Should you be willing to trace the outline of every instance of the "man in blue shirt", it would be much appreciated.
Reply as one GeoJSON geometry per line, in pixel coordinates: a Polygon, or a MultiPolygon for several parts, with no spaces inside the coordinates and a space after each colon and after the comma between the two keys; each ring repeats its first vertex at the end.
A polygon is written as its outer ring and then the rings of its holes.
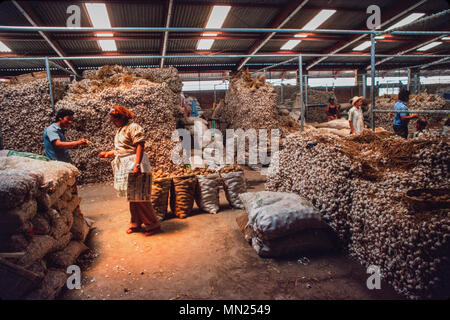
{"type": "MultiPolygon", "coordinates": [[[[413,114],[409,115],[409,113],[405,112],[403,113],[395,113],[393,130],[396,134],[406,139],[408,138],[408,124],[410,119],[417,118],[419,114],[413,114]]],[[[401,89],[398,95],[398,100],[394,106],[394,110],[405,111],[409,110],[406,104],[409,100],[409,91],[405,89],[401,89]]]]}
{"type": "Polygon", "coordinates": [[[45,128],[43,136],[44,140],[45,151],[45,155],[52,160],[64,161],[65,162],[72,163],[69,153],[67,149],[76,147],[87,144],[87,140],[83,138],[79,140],[68,142],[65,136],[64,130],[70,127],[73,121],[73,116],[74,112],[70,110],[66,109],[59,109],[56,115],[56,122],[45,128]]]}

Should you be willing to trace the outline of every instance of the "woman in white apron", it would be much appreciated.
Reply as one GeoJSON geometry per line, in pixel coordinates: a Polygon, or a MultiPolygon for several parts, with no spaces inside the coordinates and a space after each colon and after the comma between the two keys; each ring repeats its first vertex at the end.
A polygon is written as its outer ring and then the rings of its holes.
{"type": "MultiPolygon", "coordinates": [[[[129,121],[135,117],[132,112],[123,106],[114,106],[109,113],[110,119],[118,129],[114,141],[115,149],[107,152],[101,152],[98,157],[102,158],[115,157],[112,164],[114,175],[114,186],[119,197],[127,197],[127,191],[129,187],[128,176],[131,173],[135,174],[151,172],[151,167],[148,157],[144,151],[145,139],[145,134],[143,128],[139,125],[129,121]]],[[[149,195],[145,200],[134,200],[129,202],[131,217],[130,227],[126,231],[128,234],[141,231],[141,226],[144,225],[144,231],[147,236],[155,233],[161,230],[160,225],[152,206],[149,195]]]]}

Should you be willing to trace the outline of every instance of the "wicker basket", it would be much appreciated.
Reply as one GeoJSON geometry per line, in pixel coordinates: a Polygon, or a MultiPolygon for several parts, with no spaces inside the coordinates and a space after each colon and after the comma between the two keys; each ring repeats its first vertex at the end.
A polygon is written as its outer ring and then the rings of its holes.
{"type": "Polygon", "coordinates": [[[436,189],[428,189],[425,188],[421,189],[412,189],[406,192],[403,199],[407,204],[410,209],[417,211],[428,211],[444,209],[450,208],[450,198],[449,196],[450,192],[450,188],[436,189]],[[423,197],[423,193],[430,194],[435,198],[429,199],[423,197]],[[442,198],[437,200],[436,197],[442,198]]]}

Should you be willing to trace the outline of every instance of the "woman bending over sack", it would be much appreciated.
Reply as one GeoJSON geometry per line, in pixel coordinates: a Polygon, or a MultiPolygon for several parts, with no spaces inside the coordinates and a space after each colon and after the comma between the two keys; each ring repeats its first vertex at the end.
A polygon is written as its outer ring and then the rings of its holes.
{"type": "MultiPolygon", "coordinates": [[[[128,180],[129,174],[150,173],[151,168],[148,156],[144,153],[145,135],[143,128],[139,125],[130,121],[134,116],[133,112],[122,106],[114,106],[109,113],[110,119],[118,129],[114,141],[114,150],[99,153],[99,158],[106,158],[115,156],[112,164],[114,175],[114,186],[117,191],[119,197],[127,197],[127,191],[130,187],[128,180]]],[[[129,202],[131,217],[130,227],[126,231],[127,234],[142,231],[148,236],[160,231],[160,224],[155,214],[150,200],[133,200],[129,202]],[[144,230],[140,229],[144,224],[144,230]]]]}

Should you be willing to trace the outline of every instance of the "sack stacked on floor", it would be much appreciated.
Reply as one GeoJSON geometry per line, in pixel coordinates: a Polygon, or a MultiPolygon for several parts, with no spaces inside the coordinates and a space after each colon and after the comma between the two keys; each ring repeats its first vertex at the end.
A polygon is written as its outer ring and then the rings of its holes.
{"type": "Polygon", "coordinates": [[[206,212],[214,214],[218,213],[219,209],[219,190],[221,182],[220,178],[218,174],[212,174],[208,175],[197,175],[197,180],[198,182],[196,196],[196,202],[199,208],[200,208],[206,212]]]}
{"type": "Polygon", "coordinates": [[[172,178],[157,178],[153,180],[151,194],[151,201],[157,217],[159,221],[166,219],[167,215],[168,200],[172,182],[172,178]]]}
{"type": "Polygon", "coordinates": [[[197,180],[194,174],[190,176],[173,177],[172,182],[170,200],[170,204],[172,212],[176,217],[181,218],[185,218],[190,215],[193,208],[197,180]]]}
{"type": "Polygon", "coordinates": [[[333,248],[334,243],[333,236],[327,224],[322,221],[319,212],[314,208],[310,202],[293,193],[261,191],[253,193],[244,193],[239,196],[248,214],[248,221],[244,228],[250,227],[254,231],[250,236],[247,229],[246,233],[247,238],[251,237],[251,243],[256,252],[263,257],[272,257],[289,256],[312,251],[321,251],[333,248]]]}
{"type": "MultiPolygon", "coordinates": [[[[67,280],[66,267],[73,264],[80,254],[87,249],[84,242],[89,231],[89,226],[85,220],[79,206],[81,201],[77,194],[76,179],[79,173],[75,167],[66,163],[55,161],[44,161],[21,157],[0,157],[0,252],[11,252],[20,254],[12,258],[8,258],[7,263],[19,269],[28,270],[19,274],[31,274],[35,285],[12,291],[0,285],[0,299],[52,299],[57,296],[67,280]]],[[[0,268],[0,272],[5,272],[1,276],[7,278],[12,267],[8,269],[0,268]]],[[[16,281],[22,281],[19,276],[16,281]]]]}
{"type": "Polygon", "coordinates": [[[233,208],[244,209],[244,205],[239,197],[239,195],[247,191],[247,187],[244,172],[242,171],[234,171],[236,172],[222,173],[220,175],[223,182],[224,191],[225,191],[226,198],[230,204],[233,208]]]}

